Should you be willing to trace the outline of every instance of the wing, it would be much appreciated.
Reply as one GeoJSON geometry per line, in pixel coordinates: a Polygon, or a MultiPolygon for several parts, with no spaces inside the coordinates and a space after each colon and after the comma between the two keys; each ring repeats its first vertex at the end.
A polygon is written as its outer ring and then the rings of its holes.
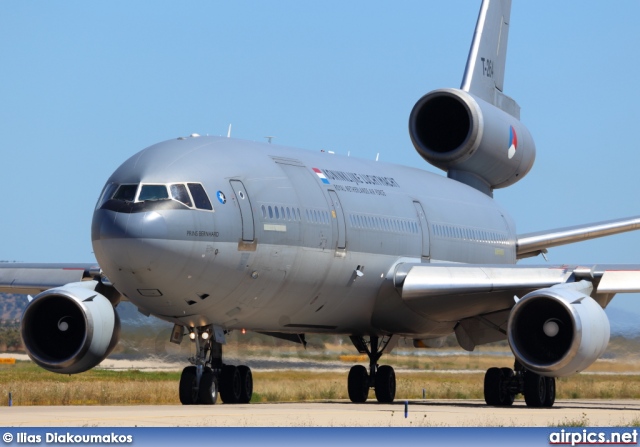
{"type": "Polygon", "coordinates": [[[566,286],[583,281],[590,283],[593,289],[591,297],[604,309],[616,293],[629,293],[640,292],[640,265],[595,265],[590,267],[580,266],[530,266],[431,264],[403,264],[398,267],[394,279],[394,284],[404,302],[417,313],[433,321],[446,322],[457,322],[455,332],[461,347],[472,351],[475,346],[504,339],[511,310],[517,298],[540,289],[566,286]]]}
{"type": "Polygon", "coordinates": [[[96,278],[100,278],[101,272],[98,264],[42,264],[20,263],[0,263],[0,293],[31,294],[37,294],[46,290],[68,284],[96,278]]]}
{"type": "Polygon", "coordinates": [[[517,239],[517,255],[518,259],[530,257],[545,253],[548,248],[625,232],[640,229],[640,216],[636,216],[628,218],[619,219],[562,228],[519,235],[517,239]]]}

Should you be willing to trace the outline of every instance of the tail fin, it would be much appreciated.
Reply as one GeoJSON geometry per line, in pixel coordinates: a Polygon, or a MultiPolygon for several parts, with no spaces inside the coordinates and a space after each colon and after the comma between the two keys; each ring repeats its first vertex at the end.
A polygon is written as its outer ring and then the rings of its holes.
{"type": "Polygon", "coordinates": [[[511,5],[511,0],[483,0],[475,30],[462,83],[461,89],[492,104],[519,119],[520,109],[515,101],[502,93],[504,80],[511,5]]]}

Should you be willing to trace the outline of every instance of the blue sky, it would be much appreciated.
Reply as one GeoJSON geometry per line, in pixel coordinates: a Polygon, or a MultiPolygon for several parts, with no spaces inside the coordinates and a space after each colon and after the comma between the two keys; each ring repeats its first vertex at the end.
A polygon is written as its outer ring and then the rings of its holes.
{"type": "MultiPolygon", "coordinates": [[[[0,3],[0,51],[3,61],[0,101],[2,218],[0,222],[0,259],[34,262],[92,262],[90,225],[93,207],[107,177],[129,156],[152,143],[192,133],[225,134],[230,123],[233,137],[262,141],[265,135],[276,135],[276,143],[314,150],[326,149],[372,159],[380,152],[380,159],[435,171],[414,152],[407,131],[408,116],[415,102],[429,90],[460,85],[480,2],[467,0],[382,2],[135,1],[54,2],[6,0],[0,3]]],[[[636,0],[609,1],[514,1],[504,90],[522,106],[522,121],[529,127],[538,148],[534,169],[520,183],[495,193],[495,198],[511,212],[521,233],[640,214],[638,161],[640,116],[637,75],[640,71],[640,3],[636,0]]],[[[640,232],[552,249],[548,257],[552,263],[640,263],[640,232]]]]}

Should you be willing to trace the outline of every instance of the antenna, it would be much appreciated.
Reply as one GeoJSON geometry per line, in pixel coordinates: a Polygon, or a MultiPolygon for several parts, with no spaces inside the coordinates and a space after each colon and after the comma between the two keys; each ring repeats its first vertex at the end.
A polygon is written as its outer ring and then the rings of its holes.
{"type": "Polygon", "coordinates": [[[263,138],[267,139],[269,145],[270,144],[272,143],[272,139],[276,137],[274,136],[266,136],[263,138]]]}
{"type": "Polygon", "coordinates": [[[377,162],[379,159],[379,157],[380,153],[377,153],[375,161],[377,162]]]}
{"type": "Polygon", "coordinates": [[[232,124],[229,124],[228,128],[227,137],[227,138],[231,138],[231,134],[232,124]]]}

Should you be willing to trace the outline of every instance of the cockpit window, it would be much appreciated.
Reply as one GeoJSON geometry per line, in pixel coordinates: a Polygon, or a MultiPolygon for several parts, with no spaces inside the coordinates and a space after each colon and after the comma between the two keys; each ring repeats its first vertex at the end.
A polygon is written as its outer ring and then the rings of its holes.
{"type": "Polygon", "coordinates": [[[162,184],[125,184],[109,183],[104,189],[97,208],[105,207],[123,212],[122,206],[110,201],[123,202],[128,204],[126,209],[141,211],[149,207],[167,209],[177,209],[188,208],[213,211],[213,207],[201,183],[184,183],[162,184]]]}
{"type": "Polygon", "coordinates": [[[169,199],[168,191],[166,185],[142,185],[138,200],[139,201],[158,200],[169,199]]]}
{"type": "Polygon", "coordinates": [[[113,196],[113,199],[122,201],[133,202],[139,185],[121,185],[113,196]]]}
{"type": "Polygon", "coordinates": [[[209,210],[213,210],[211,203],[202,185],[197,183],[188,183],[189,189],[195,203],[196,208],[200,209],[209,210]]]}
{"type": "Polygon", "coordinates": [[[171,184],[170,187],[171,194],[173,199],[178,201],[184,204],[189,207],[193,207],[192,202],[186,187],[184,184],[171,184]]]}
{"type": "Polygon", "coordinates": [[[112,183],[108,183],[104,188],[96,207],[96,208],[100,208],[107,200],[111,199],[114,193],[118,187],[118,184],[112,183]]]}

